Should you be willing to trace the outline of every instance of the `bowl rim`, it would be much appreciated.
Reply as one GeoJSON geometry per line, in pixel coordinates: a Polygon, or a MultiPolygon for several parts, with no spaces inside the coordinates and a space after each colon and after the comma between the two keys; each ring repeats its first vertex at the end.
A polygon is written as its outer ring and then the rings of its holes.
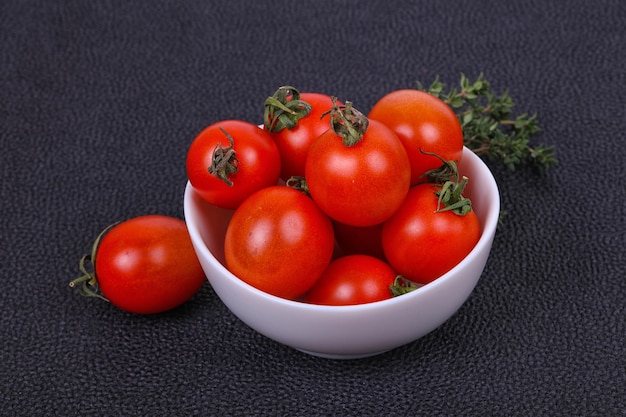
{"type": "MultiPolygon", "coordinates": [[[[227,279],[247,292],[251,292],[271,302],[280,304],[285,307],[324,312],[334,312],[341,311],[354,313],[363,310],[368,310],[372,308],[412,302],[413,298],[423,297],[428,292],[435,291],[441,286],[452,276],[462,269],[489,246],[492,242],[498,223],[500,208],[500,194],[494,176],[485,163],[472,151],[464,147],[463,159],[472,158],[475,165],[486,174],[484,179],[490,183],[489,189],[493,189],[495,193],[489,200],[493,200],[485,216],[485,221],[481,223],[481,235],[478,242],[466,257],[446,273],[419,288],[419,291],[413,291],[403,295],[384,300],[362,304],[337,306],[312,304],[301,301],[282,298],[262,291],[242,280],[228,270],[226,266],[214,255],[202,237],[199,229],[199,225],[191,224],[186,220],[188,230],[193,241],[203,243],[195,250],[200,250],[203,254],[227,279]]],[[[184,209],[185,217],[193,210],[191,194],[196,193],[189,181],[187,181],[184,198],[184,209]]],[[[211,282],[211,276],[206,278],[211,282]]],[[[195,196],[200,199],[199,195],[195,196]]]]}

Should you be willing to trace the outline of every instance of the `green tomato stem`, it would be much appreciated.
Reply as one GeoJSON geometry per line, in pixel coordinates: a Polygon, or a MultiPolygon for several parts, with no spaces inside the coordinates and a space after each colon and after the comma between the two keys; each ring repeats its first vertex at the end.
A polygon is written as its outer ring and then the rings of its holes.
{"type": "Polygon", "coordinates": [[[344,106],[337,105],[337,97],[331,97],[333,105],[330,111],[330,124],[331,128],[337,135],[341,137],[345,146],[354,146],[362,139],[368,128],[369,121],[365,115],[353,107],[351,102],[347,101],[344,106]]]}
{"type": "Polygon", "coordinates": [[[296,88],[289,86],[282,86],[271,96],[266,99],[264,107],[264,125],[267,131],[272,132],[277,132],[286,128],[290,130],[296,127],[300,119],[306,116],[310,113],[312,108],[309,103],[300,99],[300,93],[296,88]]]}
{"type": "Polygon", "coordinates": [[[438,199],[437,212],[451,211],[458,215],[465,215],[472,211],[471,200],[462,196],[462,192],[467,184],[468,178],[464,176],[460,182],[448,181],[444,184],[440,190],[436,192],[438,199]]]}
{"type": "Polygon", "coordinates": [[[69,283],[69,286],[73,288],[80,284],[79,292],[82,296],[99,298],[108,302],[110,301],[100,293],[97,278],[95,271],[95,263],[97,250],[100,242],[105,234],[120,222],[116,222],[106,227],[97,237],[92,246],[91,253],[83,256],[79,262],[79,268],[83,275],[75,279],[69,283]],[[87,265],[88,261],[91,264],[92,268],[88,270],[87,265]]]}
{"type": "Polygon", "coordinates": [[[286,186],[297,190],[301,192],[310,197],[310,193],[309,190],[308,185],[304,176],[292,176],[287,180],[285,184],[286,186]]]}
{"type": "Polygon", "coordinates": [[[424,285],[416,283],[405,278],[401,275],[397,275],[393,283],[389,288],[391,293],[393,297],[399,296],[416,290],[422,287],[424,285]]]}
{"type": "Polygon", "coordinates": [[[456,161],[449,161],[434,153],[421,150],[422,153],[434,156],[442,161],[442,165],[438,168],[429,171],[424,174],[428,181],[436,184],[440,184],[441,188],[435,193],[438,198],[437,212],[451,211],[458,215],[465,215],[472,211],[471,200],[462,195],[469,178],[463,176],[460,180],[456,161]]]}
{"type": "Polygon", "coordinates": [[[220,127],[220,129],[228,139],[230,146],[224,149],[220,142],[215,148],[213,152],[212,161],[211,165],[208,169],[209,173],[215,176],[231,187],[233,186],[233,182],[230,180],[230,176],[234,175],[238,170],[239,164],[234,147],[234,140],[230,134],[224,129],[220,127]]]}

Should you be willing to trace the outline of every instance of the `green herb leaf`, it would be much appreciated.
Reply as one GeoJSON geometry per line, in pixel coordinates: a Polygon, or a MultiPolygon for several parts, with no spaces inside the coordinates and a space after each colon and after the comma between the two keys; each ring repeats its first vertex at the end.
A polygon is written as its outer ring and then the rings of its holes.
{"type": "Polygon", "coordinates": [[[530,139],[541,132],[536,114],[529,115],[524,113],[514,117],[513,113],[514,101],[506,91],[500,95],[495,94],[481,73],[473,83],[462,73],[459,84],[460,90],[453,87],[446,92],[446,87],[437,76],[428,89],[417,83],[418,89],[425,91],[443,100],[456,111],[464,133],[464,142],[466,146],[480,156],[492,161],[499,162],[512,171],[521,166],[529,166],[541,172],[557,164],[553,146],[532,145],[530,139]]]}

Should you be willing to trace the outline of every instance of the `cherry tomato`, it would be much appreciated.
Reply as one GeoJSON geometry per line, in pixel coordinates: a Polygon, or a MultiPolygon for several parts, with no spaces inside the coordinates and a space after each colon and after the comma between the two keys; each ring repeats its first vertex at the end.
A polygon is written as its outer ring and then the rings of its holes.
{"type": "Polygon", "coordinates": [[[453,161],[460,161],[464,144],[462,127],[454,111],[442,100],[428,93],[417,90],[404,89],[391,92],[380,99],[373,107],[368,116],[371,119],[380,121],[393,130],[403,143],[411,161],[411,185],[423,182],[421,176],[427,171],[441,166],[441,160],[434,156],[423,153],[422,151],[436,154],[446,160],[453,161]]]}
{"type": "Polygon", "coordinates": [[[218,122],[206,128],[194,139],[187,154],[186,167],[188,177],[193,187],[203,199],[214,205],[233,210],[246,198],[257,190],[276,184],[280,173],[280,155],[276,145],[267,132],[252,123],[236,120],[228,120],[218,122]]]}
{"type": "Polygon", "coordinates": [[[382,231],[383,223],[370,226],[361,227],[348,225],[333,220],[333,226],[336,240],[341,251],[345,255],[360,254],[369,255],[384,260],[385,256],[382,246],[382,231]]]}
{"type": "Polygon", "coordinates": [[[451,211],[438,211],[439,203],[435,192],[441,187],[430,184],[421,184],[411,188],[405,201],[394,215],[383,224],[382,237],[383,249],[389,263],[396,271],[407,279],[422,284],[429,283],[454,267],[470,252],[479,240],[481,232],[478,218],[473,210],[463,216],[451,211]]]}
{"type": "Polygon", "coordinates": [[[305,301],[312,304],[333,305],[348,305],[363,304],[392,298],[390,288],[397,274],[388,264],[376,258],[365,255],[349,255],[333,260],[321,277],[305,297],[305,301]]]}
{"type": "Polygon", "coordinates": [[[306,162],[305,175],[308,189],[313,199],[325,213],[339,222],[355,226],[369,226],[383,222],[399,207],[408,192],[411,172],[408,156],[398,137],[388,128],[381,123],[371,120],[361,140],[351,146],[346,146],[339,135],[331,129],[322,134],[310,147],[306,162]]]}
{"type": "Polygon", "coordinates": [[[126,311],[141,314],[159,313],[179,306],[196,294],[205,281],[205,275],[195,253],[185,223],[181,220],[163,215],[147,215],[134,218],[118,224],[107,231],[98,243],[94,262],[96,279],[103,296],[116,306],[126,311]]]}
{"type": "Polygon", "coordinates": [[[306,103],[310,106],[310,111],[304,116],[294,121],[295,126],[291,128],[284,127],[277,131],[270,130],[267,125],[272,123],[272,120],[266,120],[266,128],[276,143],[281,156],[281,178],[286,181],[293,176],[304,176],[306,158],[310,145],[323,133],[330,128],[329,118],[322,116],[332,108],[332,101],[330,96],[324,94],[309,92],[304,92],[297,95],[298,99],[306,103]]]}
{"type": "Polygon", "coordinates": [[[244,281],[260,290],[283,298],[294,299],[305,293],[316,281],[330,262],[334,248],[334,236],[331,221],[304,193],[285,186],[272,186],[259,191],[248,198],[236,209],[226,231],[225,242],[225,257],[227,268],[235,275],[244,281]]]}

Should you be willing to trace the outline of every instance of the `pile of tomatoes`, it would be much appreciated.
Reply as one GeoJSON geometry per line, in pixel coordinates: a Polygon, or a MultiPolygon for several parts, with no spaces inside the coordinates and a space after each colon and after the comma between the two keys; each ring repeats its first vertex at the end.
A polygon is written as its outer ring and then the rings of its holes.
{"type": "Polygon", "coordinates": [[[226,266],[237,277],[261,290],[280,297],[317,304],[340,305],[367,303],[386,299],[432,281],[452,268],[470,252],[480,238],[480,225],[469,200],[461,196],[467,178],[459,178],[455,167],[463,152],[463,133],[457,116],[447,104],[428,93],[416,90],[398,90],[381,97],[366,117],[349,102],[343,103],[325,94],[299,91],[292,87],[281,87],[265,101],[264,124],[260,126],[241,120],[226,120],[215,123],[200,132],[189,148],[186,164],[187,173],[193,189],[210,204],[234,210],[224,241],[226,266]]]}

